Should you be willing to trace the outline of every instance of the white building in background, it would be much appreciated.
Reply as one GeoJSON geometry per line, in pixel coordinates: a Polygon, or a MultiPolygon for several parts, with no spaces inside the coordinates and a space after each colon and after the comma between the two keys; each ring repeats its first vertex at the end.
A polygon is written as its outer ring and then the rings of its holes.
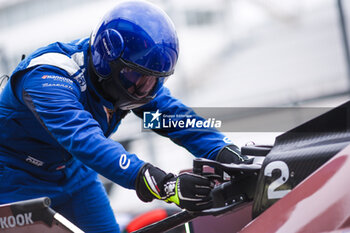
{"type": "MultiPolygon", "coordinates": [[[[291,102],[347,90],[350,85],[347,77],[339,24],[336,0],[316,1],[300,1],[256,0],[251,1],[237,0],[162,0],[153,0],[158,4],[171,16],[177,28],[180,40],[180,54],[179,63],[174,77],[170,78],[168,84],[177,96],[184,98],[190,105],[201,106],[232,106],[263,105],[287,104],[291,102]]],[[[40,0],[20,0],[10,1],[0,0],[0,74],[9,74],[20,60],[23,54],[28,54],[38,47],[57,41],[69,41],[77,38],[89,36],[91,31],[105,12],[118,1],[112,0],[91,1],[73,0],[50,1],[40,0]]],[[[350,9],[349,4],[344,5],[350,9]]]]}
{"type": "MultiPolygon", "coordinates": [[[[277,106],[298,104],[306,100],[348,92],[350,84],[348,80],[338,16],[336,0],[314,1],[290,0],[286,1],[272,0],[159,0],[154,2],[163,7],[173,20],[177,29],[180,41],[180,56],[178,66],[174,76],[169,79],[167,84],[175,96],[183,99],[187,105],[197,107],[214,107],[277,106]]],[[[9,74],[20,60],[22,54],[28,54],[38,47],[57,41],[67,41],[88,36],[105,12],[117,2],[112,0],[63,0],[57,1],[35,0],[0,0],[0,74],[9,74]]],[[[130,150],[142,158],[155,164],[167,171],[176,173],[181,169],[190,167],[192,158],[185,150],[174,145],[169,140],[147,133],[141,133],[141,121],[135,117],[128,116],[118,132],[112,137],[116,140],[130,141],[130,150]]],[[[112,192],[111,203],[119,212],[138,210],[143,206],[150,208],[150,204],[143,205],[132,190],[116,189],[112,192]]],[[[236,144],[241,145],[253,139],[259,143],[273,143],[273,138],[277,132],[267,133],[228,133],[236,144]]],[[[348,95],[343,95],[329,101],[314,103],[334,106],[347,99],[348,95]]],[[[350,4],[346,4],[346,11],[350,20],[350,4]]]]}

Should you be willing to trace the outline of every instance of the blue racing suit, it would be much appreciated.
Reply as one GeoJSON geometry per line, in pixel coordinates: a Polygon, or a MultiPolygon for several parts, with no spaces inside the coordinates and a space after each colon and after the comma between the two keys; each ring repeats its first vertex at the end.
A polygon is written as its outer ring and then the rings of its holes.
{"type": "MultiPolygon", "coordinates": [[[[10,77],[9,81],[0,95],[0,204],[43,196],[49,196],[52,200],[52,207],[64,215],[84,231],[91,232],[118,232],[118,226],[115,220],[106,194],[101,183],[97,178],[97,172],[126,188],[133,189],[138,172],[145,162],[141,160],[134,154],[127,152],[121,144],[108,138],[118,127],[127,112],[119,109],[113,111],[113,104],[103,99],[96,91],[91,83],[87,70],[89,39],[87,38],[67,43],[54,43],[39,49],[21,62],[10,77]]],[[[194,156],[214,159],[219,150],[228,143],[223,140],[225,136],[215,130],[175,129],[157,130],[157,132],[189,150],[194,156]]],[[[200,118],[193,111],[171,96],[167,87],[162,87],[153,101],[133,111],[141,118],[144,111],[159,111],[165,114],[189,114],[196,118],[200,118]]]]}

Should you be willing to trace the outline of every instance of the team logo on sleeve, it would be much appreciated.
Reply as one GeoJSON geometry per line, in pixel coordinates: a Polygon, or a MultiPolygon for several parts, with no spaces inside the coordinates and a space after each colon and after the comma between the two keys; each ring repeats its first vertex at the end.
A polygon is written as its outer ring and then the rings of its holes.
{"type": "Polygon", "coordinates": [[[162,113],[158,112],[160,111],[158,110],[154,112],[144,112],[143,119],[143,128],[146,129],[160,129],[161,127],[161,119],[162,113]]]}
{"type": "Polygon", "coordinates": [[[85,79],[83,73],[82,73],[78,75],[73,78],[79,83],[81,91],[84,92],[86,90],[87,86],[86,80],[85,79]]]}
{"type": "Polygon", "coordinates": [[[226,137],[223,138],[223,141],[226,143],[233,144],[233,142],[230,138],[226,136],[226,137]]]}
{"type": "Polygon", "coordinates": [[[126,154],[122,154],[119,161],[119,166],[124,170],[128,168],[130,164],[130,159],[127,158],[126,154]]]}

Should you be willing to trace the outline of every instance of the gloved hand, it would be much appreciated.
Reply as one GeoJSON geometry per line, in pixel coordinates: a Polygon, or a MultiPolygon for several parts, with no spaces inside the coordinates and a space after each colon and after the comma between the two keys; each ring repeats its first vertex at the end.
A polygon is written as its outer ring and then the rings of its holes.
{"type": "Polygon", "coordinates": [[[246,155],[242,155],[239,149],[236,145],[228,145],[224,147],[218,152],[218,154],[215,160],[219,162],[224,163],[246,164],[251,164],[253,161],[253,159],[249,159],[246,155]]]}
{"type": "Polygon", "coordinates": [[[167,174],[159,168],[155,167],[150,164],[146,164],[141,169],[136,180],[136,191],[139,198],[145,202],[149,202],[155,199],[160,199],[170,203],[174,203],[180,207],[192,211],[198,211],[210,208],[212,207],[212,200],[210,194],[211,189],[214,187],[214,183],[207,178],[202,176],[190,173],[184,173],[176,176],[171,173],[167,174]]]}

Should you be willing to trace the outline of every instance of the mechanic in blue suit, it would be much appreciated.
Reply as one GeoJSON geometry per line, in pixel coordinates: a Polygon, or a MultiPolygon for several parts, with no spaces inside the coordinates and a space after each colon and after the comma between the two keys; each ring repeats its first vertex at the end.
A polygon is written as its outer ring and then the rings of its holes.
{"type": "MultiPolygon", "coordinates": [[[[131,110],[142,119],[143,112],[156,111],[170,115],[190,115],[194,118],[201,120],[192,110],[170,95],[169,90],[162,85],[173,72],[179,55],[178,39],[173,24],[167,15],[158,7],[144,1],[126,1],[119,4],[107,13],[89,38],[79,40],[68,43],[54,43],[39,49],[21,62],[11,76],[0,97],[0,204],[39,197],[48,196],[52,199],[52,207],[86,232],[120,232],[101,181],[97,180],[97,172],[127,189],[135,189],[140,199],[147,202],[157,198],[190,210],[202,210],[211,206],[210,192],[212,185],[210,181],[204,177],[187,173],[177,176],[166,172],[141,160],[134,154],[127,152],[121,144],[108,138],[118,127],[123,117],[131,110]]],[[[191,128],[167,128],[153,130],[189,150],[194,156],[225,162],[245,162],[246,158],[242,157],[237,147],[224,140],[225,136],[213,129],[202,130],[191,128]]]]}

